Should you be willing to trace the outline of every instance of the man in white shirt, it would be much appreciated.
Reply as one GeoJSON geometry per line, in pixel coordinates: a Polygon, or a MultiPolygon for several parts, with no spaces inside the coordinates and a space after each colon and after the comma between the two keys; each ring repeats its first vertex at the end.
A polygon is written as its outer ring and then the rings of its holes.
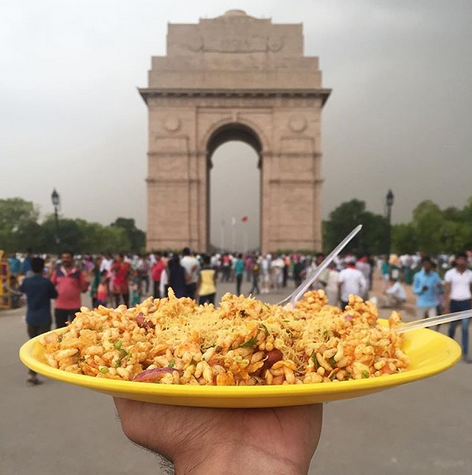
{"type": "MultiPolygon", "coordinates": [[[[445,313],[449,312],[453,313],[472,309],[472,272],[467,267],[467,254],[461,253],[456,256],[454,268],[445,273],[445,313]]],[[[469,323],[470,319],[461,319],[462,329],[462,340],[463,360],[467,363],[472,363],[472,359],[468,357],[469,329],[469,323]]],[[[454,339],[456,328],[460,321],[450,322],[449,333],[449,337],[454,339]]]]}
{"type": "Polygon", "coordinates": [[[271,268],[273,273],[273,278],[274,286],[276,290],[280,290],[282,288],[283,284],[283,272],[285,265],[285,263],[281,257],[282,256],[278,256],[273,260],[271,264],[271,268]]]}
{"type": "Polygon", "coordinates": [[[355,295],[362,296],[367,288],[367,283],[361,271],[359,271],[356,267],[355,259],[352,257],[346,260],[347,268],[343,269],[339,274],[339,283],[341,306],[343,308],[347,306],[349,301],[349,295],[353,294],[355,295]]]}
{"type": "Polygon", "coordinates": [[[270,287],[270,265],[271,261],[270,256],[265,254],[261,257],[260,264],[261,289],[261,294],[268,294],[270,287]]]}
{"type": "Polygon", "coordinates": [[[186,287],[186,296],[195,300],[198,281],[199,271],[200,266],[198,261],[195,256],[191,255],[190,249],[187,247],[182,251],[183,256],[180,262],[181,266],[185,268],[187,284],[186,287]]]}
{"type": "Polygon", "coordinates": [[[385,301],[383,307],[388,308],[400,308],[405,303],[406,299],[406,294],[405,290],[398,280],[391,278],[390,281],[390,287],[386,289],[385,294],[385,301]]]}
{"type": "Polygon", "coordinates": [[[339,299],[339,273],[336,268],[336,262],[331,262],[328,269],[328,277],[327,284],[325,290],[328,300],[329,305],[337,306],[339,299]]]}

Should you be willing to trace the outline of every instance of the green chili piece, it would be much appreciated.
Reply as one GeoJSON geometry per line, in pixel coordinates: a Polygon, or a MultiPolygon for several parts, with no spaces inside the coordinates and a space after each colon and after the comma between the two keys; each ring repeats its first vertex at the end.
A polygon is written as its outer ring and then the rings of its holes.
{"type": "Polygon", "coordinates": [[[121,340],[117,340],[114,344],[115,349],[119,350],[122,346],[122,342],[121,340]]]}
{"type": "Polygon", "coordinates": [[[249,340],[241,344],[240,347],[244,348],[249,347],[253,347],[255,346],[257,342],[257,338],[255,337],[254,337],[249,340]]]}
{"type": "Polygon", "coordinates": [[[99,369],[100,372],[104,374],[108,373],[109,370],[108,367],[104,366],[101,366],[99,369]]]}
{"type": "Polygon", "coordinates": [[[362,373],[363,378],[369,378],[370,375],[368,371],[366,370],[365,369],[362,373]]]}

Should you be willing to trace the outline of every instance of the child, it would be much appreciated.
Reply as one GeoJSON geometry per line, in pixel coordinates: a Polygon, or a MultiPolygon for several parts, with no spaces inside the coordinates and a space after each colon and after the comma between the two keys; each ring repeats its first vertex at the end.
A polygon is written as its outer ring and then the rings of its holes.
{"type": "Polygon", "coordinates": [[[138,271],[134,270],[132,275],[131,294],[131,299],[130,306],[133,307],[141,303],[142,286],[141,285],[141,278],[138,271]]]}
{"type": "MultiPolygon", "coordinates": [[[[36,257],[31,259],[31,267],[32,275],[24,279],[20,287],[20,291],[26,294],[27,300],[27,310],[26,315],[27,331],[30,338],[33,338],[43,333],[50,331],[52,321],[50,299],[55,299],[58,295],[55,287],[50,280],[43,277],[44,261],[43,259],[36,257]]],[[[27,381],[32,384],[35,385],[42,383],[38,379],[36,373],[30,369],[27,381]]]]}
{"type": "Polygon", "coordinates": [[[108,282],[109,284],[108,271],[104,269],[101,273],[100,282],[98,285],[97,289],[97,293],[96,306],[103,305],[101,306],[106,306],[108,303],[108,282]]]}

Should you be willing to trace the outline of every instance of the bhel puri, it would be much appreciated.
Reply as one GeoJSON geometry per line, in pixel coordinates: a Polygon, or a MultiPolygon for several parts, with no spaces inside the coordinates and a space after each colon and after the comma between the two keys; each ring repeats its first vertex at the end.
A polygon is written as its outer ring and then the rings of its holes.
{"type": "Polygon", "coordinates": [[[50,333],[41,339],[47,364],[57,369],[99,378],[164,384],[240,386],[321,383],[334,383],[354,379],[372,378],[404,371],[408,368],[408,357],[402,350],[403,336],[395,331],[400,322],[400,315],[393,311],[386,325],[379,323],[376,305],[352,294],[345,309],[328,305],[326,296],[322,290],[307,292],[294,309],[264,303],[251,297],[225,294],[217,308],[210,304],[198,305],[190,298],[176,298],[171,288],[168,297],[160,299],[149,298],[135,307],[129,308],[123,305],[115,309],[100,306],[93,310],[83,307],[62,334],[50,333]]]}

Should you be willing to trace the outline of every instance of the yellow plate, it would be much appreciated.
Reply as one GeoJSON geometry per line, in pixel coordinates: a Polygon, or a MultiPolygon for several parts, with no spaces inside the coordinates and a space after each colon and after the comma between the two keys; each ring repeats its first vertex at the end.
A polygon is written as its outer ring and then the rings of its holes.
{"type": "Polygon", "coordinates": [[[37,337],[30,340],[20,348],[20,359],[29,368],[47,377],[67,383],[85,387],[99,392],[118,397],[154,403],[188,406],[230,408],[244,408],[294,406],[347,399],[366,395],[384,390],[389,388],[429,377],[446,370],[458,362],[461,356],[461,348],[455,341],[437,332],[426,329],[418,329],[404,334],[404,350],[409,357],[411,362],[409,369],[401,373],[373,378],[332,383],[266,386],[212,386],[172,385],[111,380],[70,373],[50,367],[45,362],[43,354],[44,350],[37,337]]]}

